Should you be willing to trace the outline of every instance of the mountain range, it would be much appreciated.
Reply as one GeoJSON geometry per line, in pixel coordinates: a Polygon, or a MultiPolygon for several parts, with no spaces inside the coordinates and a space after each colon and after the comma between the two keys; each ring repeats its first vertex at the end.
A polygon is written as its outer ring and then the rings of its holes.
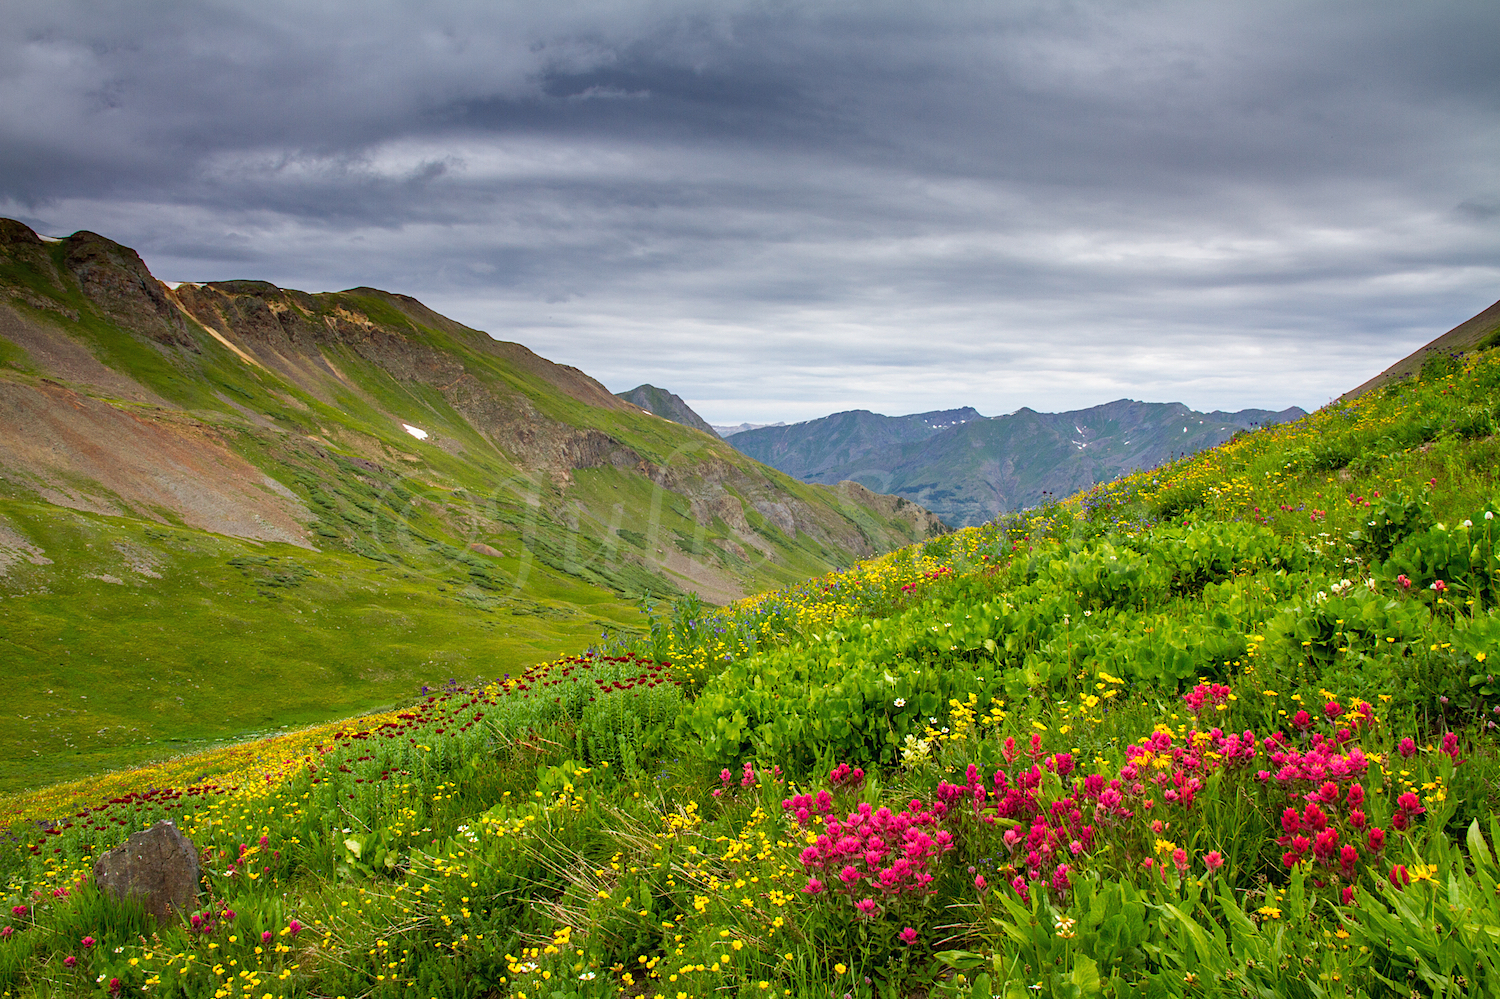
{"type": "Polygon", "coordinates": [[[0,791],[43,770],[51,781],[105,758],[116,766],[213,740],[388,704],[450,677],[492,676],[586,646],[604,631],[642,627],[638,601],[695,593],[714,603],[802,580],[944,530],[928,510],[855,484],[807,484],[756,461],[707,433],[661,419],[612,394],[589,375],[440,316],[413,298],[365,287],[316,295],[249,280],[166,286],[131,249],[89,231],[46,241],[20,222],[0,219],[0,660],[11,697],[40,707],[0,731],[0,791]],[[59,742],[56,718],[88,715],[84,743],[59,742]],[[145,705],[155,727],[126,726],[123,704],[145,705]]]}
{"type": "Polygon", "coordinates": [[[774,426],[778,427],[786,425],[785,421],[768,424],[753,424],[746,421],[736,425],[712,425],[714,430],[723,438],[727,438],[748,430],[759,429],[766,426],[774,426]]]}
{"type": "MultiPolygon", "coordinates": [[[[978,525],[1004,513],[1035,505],[1049,496],[1066,496],[1100,482],[1224,442],[1235,433],[1257,426],[1294,420],[1306,415],[1303,409],[1196,412],[1179,403],[1145,403],[1124,399],[1087,409],[1052,414],[1026,409],[989,419],[971,407],[892,417],[860,409],[800,423],[738,428],[723,436],[739,451],[805,482],[831,484],[855,481],[876,492],[898,495],[932,511],[951,527],[978,525]]],[[[724,431],[708,424],[677,394],[644,384],[619,396],[661,417],[711,433],[724,431]]]]}
{"type": "Polygon", "coordinates": [[[952,527],[981,524],[1002,513],[1036,505],[1047,497],[1068,495],[1133,470],[1152,467],[1176,456],[1211,447],[1250,427],[1301,418],[1305,411],[1295,407],[1282,411],[1196,412],[1179,403],[1145,403],[1124,399],[1082,410],[1049,414],[1023,408],[1009,415],[986,418],[970,407],[891,418],[867,411],[851,411],[785,427],[745,431],[729,439],[739,451],[808,482],[856,481],[874,490],[896,494],[930,509],[952,527]]]}

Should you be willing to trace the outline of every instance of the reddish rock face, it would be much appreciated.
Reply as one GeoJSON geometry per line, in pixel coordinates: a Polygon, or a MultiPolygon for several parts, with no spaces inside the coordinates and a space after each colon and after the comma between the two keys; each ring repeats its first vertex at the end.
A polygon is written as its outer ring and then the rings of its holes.
{"type": "Polygon", "coordinates": [[[194,908],[198,894],[200,871],[197,852],[192,842],[180,832],[172,822],[163,820],[151,827],[130,836],[124,844],[102,855],[93,867],[96,885],[118,899],[135,896],[161,924],[194,908]]]}

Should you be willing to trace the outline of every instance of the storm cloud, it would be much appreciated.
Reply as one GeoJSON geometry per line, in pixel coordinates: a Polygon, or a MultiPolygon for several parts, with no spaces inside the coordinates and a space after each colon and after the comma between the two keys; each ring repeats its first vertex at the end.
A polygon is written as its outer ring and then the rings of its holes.
{"type": "Polygon", "coordinates": [[[972,404],[986,414],[1085,407],[1123,396],[1210,408],[1317,406],[1500,298],[1500,4],[1476,3],[683,3],[77,2],[20,0],[0,24],[0,211],[53,236],[88,228],[135,247],[165,281],[259,278],[315,292],[366,284],[412,295],[456,319],[585,370],[618,391],[648,380],[677,392],[712,422],[798,420],[856,407],[894,414],[972,404]]]}

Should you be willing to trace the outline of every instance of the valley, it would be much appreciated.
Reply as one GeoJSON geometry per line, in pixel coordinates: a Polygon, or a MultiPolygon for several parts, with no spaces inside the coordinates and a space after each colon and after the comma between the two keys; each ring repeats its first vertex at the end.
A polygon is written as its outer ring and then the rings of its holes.
{"type": "Polygon", "coordinates": [[[412,299],[367,288],[317,296],[251,280],[168,287],[155,279],[135,252],[90,232],[47,243],[18,222],[0,220],[0,653],[17,699],[49,707],[19,713],[0,739],[0,790],[10,790],[401,701],[450,680],[497,675],[643,627],[643,607],[691,592],[716,605],[769,586],[786,585],[944,530],[931,514],[853,486],[807,485],[746,458],[712,434],[684,428],[616,398],[587,375],[439,316],[412,299]]]}

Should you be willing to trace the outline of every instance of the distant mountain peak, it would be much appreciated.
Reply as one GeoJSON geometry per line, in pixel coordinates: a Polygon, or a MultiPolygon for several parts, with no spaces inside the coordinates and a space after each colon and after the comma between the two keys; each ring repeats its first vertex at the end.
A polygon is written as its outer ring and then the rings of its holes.
{"type": "Polygon", "coordinates": [[[647,383],[625,392],[617,393],[617,397],[661,418],[702,431],[717,438],[719,433],[686,404],[677,394],[647,383]]]}
{"type": "Polygon", "coordinates": [[[788,425],[783,421],[769,424],[754,424],[746,422],[736,425],[712,425],[712,429],[722,438],[727,438],[746,431],[760,429],[764,427],[783,427],[788,425]]]}

